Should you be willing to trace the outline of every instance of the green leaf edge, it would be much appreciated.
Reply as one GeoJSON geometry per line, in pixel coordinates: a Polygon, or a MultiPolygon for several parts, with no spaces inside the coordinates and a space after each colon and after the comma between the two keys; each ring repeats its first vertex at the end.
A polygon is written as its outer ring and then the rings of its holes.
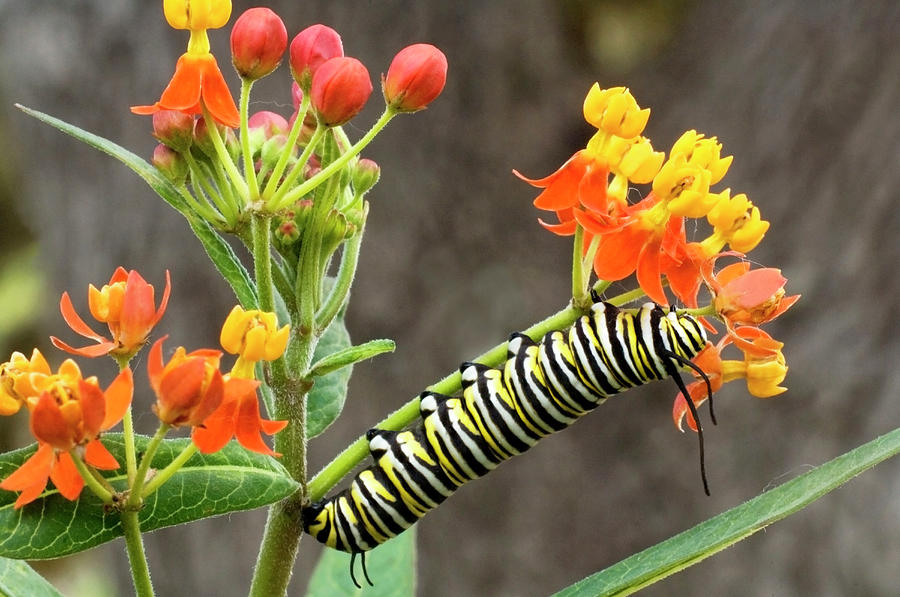
{"type": "Polygon", "coordinates": [[[629,595],[712,555],[803,508],[875,465],[900,453],[900,427],[848,452],[806,473],[660,543],[631,556],[556,593],[556,597],[617,596],[629,595]]]}
{"type": "MultiPolygon", "coordinates": [[[[248,451],[232,440],[221,450],[212,454],[195,453],[179,471],[155,493],[147,498],[141,514],[141,532],[148,532],[179,524],[185,524],[206,518],[263,507],[293,494],[300,487],[284,467],[274,458],[248,451]],[[256,474],[272,476],[272,483],[265,493],[269,496],[249,503],[248,507],[213,510],[204,509],[201,515],[177,518],[180,508],[174,512],[158,510],[159,498],[167,492],[178,491],[179,477],[203,469],[224,469],[252,469],[256,474]],[[198,461],[217,461],[231,457],[239,458],[244,462],[239,466],[232,464],[199,464],[198,461]]],[[[43,510],[55,501],[75,508],[71,515],[82,524],[98,525],[99,529],[87,540],[71,540],[71,548],[60,551],[49,550],[45,547],[28,551],[17,545],[10,549],[6,545],[13,535],[0,536],[0,557],[34,560],[57,558],[87,550],[122,536],[121,521],[115,513],[107,514],[98,511],[102,506],[99,500],[86,488],[79,499],[72,503],[62,498],[51,482],[43,495],[15,515],[24,517],[26,509],[39,507],[43,510]],[[82,502],[87,509],[83,515],[78,514],[82,502]]],[[[164,467],[186,447],[191,438],[165,439],[154,459],[154,468],[164,467]]],[[[119,433],[108,433],[103,436],[106,447],[115,454],[123,451],[123,435],[119,433]]],[[[36,443],[26,447],[0,455],[0,459],[23,461],[35,451],[36,443]]],[[[0,491],[0,511],[12,511],[16,493],[0,491]]],[[[125,486],[124,468],[105,478],[121,491],[125,486]]],[[[140,454],[151,439],[147,436],[135,435],[136,447],[140,454]]],[[[202,504],[196,504],[197,511],[202,504]]]]}
{"type": "Polygon", "coordinates": [[[213,264],[231,286],[242,306],[248,309],[258,307],[258,299],[254,283],[228,243],[204,220],[192,212],[174,185],[150,164],[132,152],[109,140],[84,130],[76,126],[20,104],[16,104],[17,108],[32,117],[51,126],[120,161],[140,177],[165,201],[186,219],[194,233],[200,241],[213,264]]]}
{"type": "Polygon", "coordinates": [[[7,597],[64,597],[61,593],[24,561],[0,557],[0,595],[7,597]]]}

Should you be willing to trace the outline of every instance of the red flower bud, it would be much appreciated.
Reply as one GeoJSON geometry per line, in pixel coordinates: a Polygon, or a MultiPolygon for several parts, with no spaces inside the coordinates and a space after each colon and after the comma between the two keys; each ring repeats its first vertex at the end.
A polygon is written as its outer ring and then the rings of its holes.
{"type": "Polygon", "coordinates": [[[298,83],[296,81],[292,83],[291,91],[292,97],[292,102],[294,110],[297,111],[302,103],[303,96],[303,92],[298,83]]]}
{"type": "Polygon", "coordinates": [[[323,63],[318,69],[313,77],[311,91],[311,101],[320,120],[327,126],[339,126],[350,120],[363,108],[373,89],[366,67],[358,60],[348,57],[335,57],[323,63]]]}
{"type": "Polygon", "coordinates": [[[403,49],[395,56],[382,83],[385,101],[396,110],[402,112],[411,112],[423,109],[441,93],[445,85],[448,66],[445,55],[437,48],[429,44],[414,44],[403,49]]]}
{"type": "Polygon", "coordinates": [[[231,48],[233,65],[241,77],[252,80],[260,79],[271,73],[280,63],[287,46],[287,33],[284,23],[272,10],[264,7],[256,7],[246,11],[236,20],[231,33],[231,48]]]}
{"type": "Polygon", "coordinates": [[[160,110],[152,115],[153,136],[163,144],[178,152],[186,151],[192,144],[194,121],[193,115],[183,113],[179,111],[169,110],[160,110]]]}
{"type": "Polygon", "coordinates": [[[341,38],[336,31],[322,24],[317,24],[306,28],[295,36],[291,43],[290,50],[290,64],[292,75],[302,89],[309,90],[313,75],[324,62],[332,58],[344,56],[341,38]]]}

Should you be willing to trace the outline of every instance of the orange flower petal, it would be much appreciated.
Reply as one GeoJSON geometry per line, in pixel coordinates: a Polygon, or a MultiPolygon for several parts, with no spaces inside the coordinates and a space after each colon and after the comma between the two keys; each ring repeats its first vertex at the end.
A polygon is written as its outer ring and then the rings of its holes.
{"type": "Polygon", "coordinates": [[[73,462],[72,457],[68,452],[63,452],[58,455],[58,459],[55,465],[50,472],[50,478],[63,497],[73,501],[78,498],[84,485],[84,481],[73,462]]]}
{"type": "MultiPolygon", "coordinates": [[[[11,491],[23,491],[27,488],[31,488],[40,483],[42,492],[49,477],[54,457],[53,447],[46,443],[40,443],[37,451],[30,457],[15,471],[0,483],[0,489],[11,491]]],[[[32,501],[33,497],[24,503],[32,501]]],[[[16,508],[21,506],[16,504],[16,508]]]]}
{"type": "Polygon", "coordinates": [[[80,335],[93,340],[104,342],[105,338],[94,331],[82,320],[75,310],[67,291],[63,292],[60,302],[60,310],[65,322],[68,324],[71,329],[80,335]]]}
{"type": "Polygon", "coordinates": [[[105,416],[100,428],[102,430],[106,430],[117,424],[124,416],[131,403],[133,395],[133,375],[131,370],[126,368],[116,377],[104,393],[106,401],[105,416]]]}
{"type": "Polygon", "coordinates": [[[578,151],[555,172],[548,176],[541,179],[530,179],[523,176],[518,171],[513,170],[514,175],[533,186],[546,189],[533,201],[536,208],[547,210],[559,210],[574,207],[578,202],[578,190],[579,184],[586,171],[589,160],[582,151],[578,151]]]}
{"type": "Polygon", "coordinates": [[[239,443],[247,449],[256,452],[272,456],[281,456],[266,445],[261,436],[261,421],[258,401],[255,393],[246,395],[240,400],[235,420],[235,435],[239,443]]]}
{"type": "Polygon", "coordinates": [[[204,62],[201,89],[203,101],[213,118],[219,123],[232,128],[240,127],[240,116],[227,84],[213,56],[210,53],[208,61],[204,62]]]}
{"type": "Polygon", "coordinates": [[[190,408],[199,398],[201,394],[206,372],[206,363],[203,359],[193,358],[186,361],[172,369],[163,377],[158,394],[160,402],[167,408],[178,410],[190,408]]]}
{"type": "Polygon", "coordinates": [[[222,402],[218,409],[205,420],[202,427],[194,427],[192,434],[192,441],[202,453],[207,454],[218,451],[227,444],[234,434],[234,417],[237,406],[237,401],[222,402]]]}
{"type": "Polygon", "coordinates": [[[601,240],[594,261],[594,270],[599,279],[611,281],[620,280],[630,275],[635,271],[641,250],[649,235],[648,231],[632,225],[610,234],[604,235],[601,240]]]}
{"type": "Polygon", "coordinates": [[[119,468],[119,464],[114,457],[102,443],[98,438],[86,443],[84,460],[89,464],[98,469],[105,470],[114,470],[119,468]]]}
{"type": "Polygon", "coordinates": [[[81,416],[83,424],[83,433],[85,438],[94,438],[98,434],[105,419],[106,407],[106,398],[100,388],[94,384],[84,381],[82,378],[79,382],[79,402],[81,406],[81,416]]]}
{"type": "Polygon", "coordinates": [[[70,426],[53,397],[45,391],[39,398],[31,414],[30,426],[33,435],[41,442],[49,444],[55,448],[66,451],[72,448],[74,444],[74,431],[70,426]]]}
{"type": "Polygon", "coordinates": [[[94,358],[107,355],[112,350],[117,347],[117,343],[107,340],[103,340],[97,344],[80,348],[76,348],[71,346],[54,336],[50,336],[51,343],[59,349],[69,353],[88,358],[94,358]]]}
{"type": "Polygon", "coordinates": [[[199,103],[201,96],[201,87],[203,79],[203,67],[207,55],[193,55],[186,53],[178,58],[173,76],[156,105],[163,109],[183,111],[192,111],[199,103]]]}
{"type": "Polygon", "coordinates": [[[638,284],[644,291],[650,299],[659,304],[664,305],[668,304],[668,300],[665,294],[662,284],[660,270],[660,256],[661,240],[654,239],[644,245],[638,257],[636,268],[638,284]]]}
{"type": "Polygon", "coordinates": [[[159,394],[159,386],[164,369],[162,354],[162,344],[168,338],[167,334],[154,343],[149,351],[147,367],[148,375],[151,386],[155,393],[159,394]]]}

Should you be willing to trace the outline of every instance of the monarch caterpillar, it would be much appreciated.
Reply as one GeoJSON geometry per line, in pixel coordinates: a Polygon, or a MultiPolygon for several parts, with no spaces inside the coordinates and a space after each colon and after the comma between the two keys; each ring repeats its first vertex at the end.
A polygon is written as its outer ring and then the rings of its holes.
{"type": "MultiPolygon", "coordinates": [[[[708,343],[704,329],[695,318],[648,302],[633,313],[599,301],[567,330],[549,332],[538,343],[518,332],[510,337],[506,362],[496,369],[470,362],[460,366],[463,390],[459,398],[424,391],[420,400],[420,421],[411,429],[399,432],[373,429],[366,434],[374,464],[358,473],[347,489],[305,508],[301,514],[304,530],[329,547],[351,553],[351,577],[358,588],[354,572],[355,555],[362,554],[362,568],[368,583],[364,553],[401,533],[467,482],[487,474],[504,461],[529,449],[542,438],[566,427],[616,393],[655,380],[673,377],[687,399],[688,395],[678,374],[679,365],[692,367],[705,377],[691,361],[708,343]]],[[[700,437],[701,473],[707,494],[701,430],[700,437]]],[[[692,400],[686,399],[697,422],[692,400]]]]}

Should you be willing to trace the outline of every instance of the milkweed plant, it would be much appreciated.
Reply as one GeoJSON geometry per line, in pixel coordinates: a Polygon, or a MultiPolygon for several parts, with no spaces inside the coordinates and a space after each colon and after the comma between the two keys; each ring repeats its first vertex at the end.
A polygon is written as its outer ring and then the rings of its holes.
{"type": "MultiPolygon", "coordinates": [[[[35,443],[0,456],[0,554],[8,595],[55,594],[34,572],[15,561],[59,558],[123,536],[137,596],[154,595],[141,533],[233,511],[270,507],[249,594],[285,595],[303,531],[302,511],[334,489],[368,455],[366,438],[359,438],[316,475],[307,470],[306,445],[341,414],[351,365],[394,349],[393,341],[378,339],[352,345],[343,323],[370,206],[367,197],[379,180],[379,166],[363,154],[370,142],[396,116],[421,111],[441,95],[449,68],[443,52],[423,42],[400,49],[380,80],[385,110],[364,135],[354,141],[345,129],[369,100],[374,87],[366,65],[345,54],[340,34],[321,23],[304,28],[290,41],[285,23],[268,8],[250,8],[231,27],[231,61],[241,80],[237,104],[210,49],[208,31],[225,27],[231,16],[230,0],[164,0],[164,15],[171,27],[189,31],[189,42],[157,102],[131,107],[132,112],[152,119],[152,134],[159,142],[148,162],[112,142],[24,106],[28,114],[116,158],[132,170],[185,219],[238,301],[221,325],[220,347],[173,347],[166,343],[164,314],[179,297],[167,271],[147,273],[118,267],[105,284],[87,286],[89,314],[77,312],[67,291],[58,302],[63,321],[83,341],[50,338],[63,355],[16,351],[0,367],[0,413],[27,424],[35,443]],[[292,114],[248,110],[253,83],[275,71],[287,54],[292,81],[282,75],[284,100],[292,98],[292,114]],[[79,360],[112,357],[120,371],[110,379],[82,375],[79,360]],[[152,438],[133,432],[133,409],[155,413],[160,425],[152,438]],[[132,404],[134,384],[150,384],[155,403],[132,404]],[[242,243],[254,265],[248,272],[225,239],[230,236],[242,243]],[[176,428],[189,429],[189,437],[167,437],[176,428]],[[144,350],[141,367],[131,365],[144,350]]],[[[597,132],[558,169],[542,179],[513,174],[539,191],[533,205],[554,215],[539,224],[551,233],[572,238],[572,293],[566,307],[523,332],[534,339],[571,326],[600,300],[629,310],[648,300],[701,321],[711,340],[694,359],[693,380],[671,403],[674,426],[699,431],[697,408],[727,382],[741,381],[753,397],[768,398],[781,394],[788,369],[781,343],[760,328],[798,301],[785,291],[786,279],[777,268],[758,266],[747,257],[770,230],[752,200],[721,185],[733,160],[716,137],[689,129],[667,151],[658,151],[642,133],[650,115],[626,88],[593,84],[585,97],[582,114],[597,132]]],[[[631,576],[602,571],[567,588],[565,594],[628,593],[672,573],[744,537],[779,517],[748,520],[746,529],[721,526],[711,539],[683,541],[677,536],[649,551],[642,568],[623,562],[631,576]]],[[[399,595],[413,592],[412,542],[397,539],[375,551],[367,574],[399,595]]],[[[419,419],[419,398],[414,398],[374,426],[383,430],[402,430],[419,419]]],[[[507,359],[505,341],[473,361],[495,368],[507,359]]],[[[451,396],[462,389],[459,373],[453,373],[428,388],[451,396]]],[[[346,567],[346,555],[328,551],[318,567],[346,567]]],[[[826,474],[828,485],[852,476],[846,467],[826,474]]],[[[784,496],[764,494],[755,498],[785,502],[784,496]]]]}

